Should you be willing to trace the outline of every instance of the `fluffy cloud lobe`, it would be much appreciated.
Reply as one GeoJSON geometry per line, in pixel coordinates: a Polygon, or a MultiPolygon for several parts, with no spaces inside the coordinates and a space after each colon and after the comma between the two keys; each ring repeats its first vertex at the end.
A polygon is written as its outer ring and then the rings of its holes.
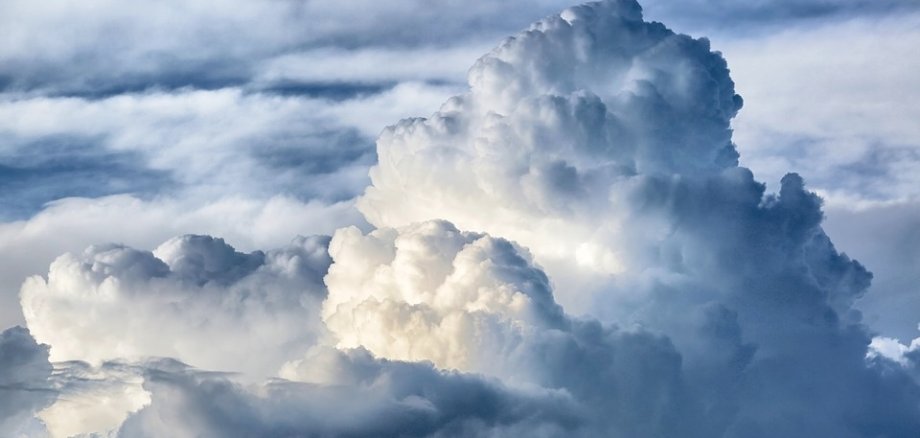
{"type": "Polygon", "coordinates": [[[316,312],[326,292],[321,280],[330,262],[326,251],[327,237],[298,238],[288,247],[266,252],[240,253],[220,239],[204,236],[187,235],[169,240],[151,252],[115,245],[93,246],[80,255],[65,254],[52,263],[47,279],[34,276],[24,284],[21,292],[24,315],[36,338],[51,345],[51,358],[56,361],[80,360],[98,364],[110,359],[140,359],[157,356],[181,358],[190,364],[208,369],[245,372],[259,378],[274,375],[279,366],[313,344],[321,331],[316,312]]]}

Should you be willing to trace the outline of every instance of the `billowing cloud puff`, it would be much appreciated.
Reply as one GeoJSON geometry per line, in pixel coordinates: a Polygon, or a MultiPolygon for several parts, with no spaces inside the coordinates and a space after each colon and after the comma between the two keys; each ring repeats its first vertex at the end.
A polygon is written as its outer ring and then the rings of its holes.
{"type": "MultiPolygon", "coordinates": [[[[662,284],[649,293],[661,299],[633,309],[651,327],[669,334],[680,350],[667,339],[639,330],[626,332],[588,320],[576,320],[561,314],[545,275],[516,244],[477,233],[462,232],[444,221],[432,221],[397,229],[379,229],[365,236],[356,229],[341,229],[329,245],[334,262],[326,278],[330,293],[323,310],[326,325],[339,338],[339,347],[363,347],[380,356],[398,360],[430,361],[440,368],[452,368],[500,377],[503,381],[564,390],[585,406],[584,430],[621,436],[669,436],[679,429],[684,436],[759,436],[767,425],[793,435],[797,427],[818,435],[851,434],[851,427],[870,427],[877,417],[885,417],[893,432],[916,426],[912,401],[919,393],[902,373],[888,375],[868,367],[864,360],[868,337],[859,327],[837,319],[835,308],[848,309],[847,293],[865,286],[866,273],[843,256],[837,256],[820,235],[794,251],[804,251],[805,258],[824,257],[799,263],[775,263],[779,278],[763,270],[754,275],[766,282],[759,298],[745,293],[718,300],[701,292],[700,303],[677,295],[687,291],[662,284]],[[879,409],[858,394],[881,392],[883,399],[898,400],[899,410],[879,409]],[[824,405],[820,419],[800,416],[806,405],[824,405]],[[827,281],[844,294],[834,298],[821,289],[827,281]],[[807,278],[798,279],[794,270],[811,266],[807,278]],[[851,387],[843,392],[835,385],[846,380],[851,387]],[[791,288],[770,296],[772,287],[791,288]],[[847,417],[850,409],[866,413],[847,417]]],[[[803,194],[800,179],[788,177],[781,197],[767,200],[768,208],[807,212],[816,198],[803,194]]],[[[720,277],[738,284],[754,280],[721,272],[720,277]]],[[[680,285],[691,289],[706,287],[700,278],[680,285]]],[[[799,234],[787,220],[787,233],[799,234]]]]}
{"type": "Polygon", "coordinates": [[[547,277],[532,265],[527,254],[521,252],[510,242],[480,234],[460,232],[449,223],[432,221],[411,226],[403,230],[378,229],[365,236],[357,228],[346,228],[337,232],[330,245],[330,254],[335,262],[326,278],[330,293],[324,304],[323,316],[327,327],[339,337],[339,347],[352,348],[362,346],[379,356],[400,360],[428,360],[442,368],[480,371],[491,364],[496,357],[515,349],[532,331],[564,327],[561,310],[554,302],[547,277]]]}
{"type": "MultiPolygon", "coordinates": [[[[573,8],[532,25],[531,29],[508,40],[478,61],[469,72],[470,92],[450,100],[429,119],[407,119],[385,130],[378,140],[379,164],[370,171],[373,183],[358,204],[364,214],[375,226],[400,226],[433,218],[447,218],[463,229],[487,231],[514,240],[531,249],[558,282],[570,286],[553,264],[572,265],[586,273],[612,274],[629,268],[623,249],[612,243],[624,217],[635,207],[622,195],[638,175],[707,175],[738,164],[728,123],[741,106],[723,58],[710,50],[708,41],[674,33],[658,23],[642,22],[641,10],[636,2],[606,2],[573,8]]],[[[564,304],[574,305],[576,299],[562,296],[564,304]]]]}
{"type": "Polygon", "coordinates": [[[920,337],[916,338],[905,344],[900,342],[896,339],[880,336],[873,339],[870,345],[870,349],[867,354],[868,359],[881,360],[887,360],[893,362],[905,370],[920,384],[920,337]]]}
{"type": "Polygon", "coordinates": [[[44,426],[35,419],[36,412],[53,402],[57,395],[48,381],[53,369],[48,359],[48,346],[39,344],[33,339],[28,330],[21,327],[13,327],[0,333],[0,429],[6,437],[35,436],[43,432],[44,426]]]}
{"type": "Polygon", "coordinates": [[[398,229],[378,229],[366,235],[351,227],[337,232],[329,246],[333,262],[326,279],[330,291],[323,310],[325,325],[338,337],[338,346],[346,348],[362,347],[381,357],[399,360],[429,361],[440,368],[482,373],[502,378],[506,382],[564,391],[582,405],[583,429],[632,436],[692,428],[687,413],[694,407],[684,390],[680,368],[680,357],[669,341],[641,332],[623,332],[594,321],[571,320],[555,302],[547,276],[533,264],[527,251],[513,243],[486,235],[459,231],[450,222],[430,221],[398,229]],[[617,405],[603,415],[598,411],[617,405]]]}
{"type": "Polygon", "coordinates": [[[92,246],[82,254],[65,254],[52,263],[47,279],[33,276],[23,285],[21,299],[25,317],[36,338],[51,345],[51,358],[56,361],[81,360],[96,363],[111,359],[136,359],[151,356],[178,357],[191,364],[209,369],[245,372],[254,376],[272,376],[282,363],[298,356],[322,334],[317,312],[326,292],[321,280],[330,262],[325,248],[329,238],[319,237],[298,238],[288,247],[267,252],[239,253],[221,239],[204,236],[187,235],[169,240],[151,252],[115,245],[92,246]]]}

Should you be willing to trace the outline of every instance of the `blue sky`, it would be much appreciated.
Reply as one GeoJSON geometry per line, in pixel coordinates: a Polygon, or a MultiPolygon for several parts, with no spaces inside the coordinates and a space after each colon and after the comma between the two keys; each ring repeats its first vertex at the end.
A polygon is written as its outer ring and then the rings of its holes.
{"type": "MultiPolygon", "coordinates": [[[[525,93],[529,82],[508,79],[476,62],[506,37],[573,4],[555,0],[476,2],[398,0],[394,1],[153,2],[140,5],[94,0],[56,2],[8,1],[0,5],[0,329],[20,325],[39,327],[38,341],[51,344],[51,360],[116,360],[104,341],[94,358],[68,357],[80,345],[56,346],[48,332],[94,334],[56,322],[26,324],[31,318],[74,319],[22,307],[20,293],[84,284],[63,275],[111,259],[132,261],[117,284],[133,284],[137,271],[188,288],[185,270],[211,273],[234,268],[237,258],[220,255],[266,251],[263,271],[234,279],[231,293],[246,297],[260,280],[273,292],[299,283],[281,274],[283,257],[320,257],[311,243],[290,243],[297,236],[334,235],[342,256],[334,261],[359,276],[363,268],[350,251],[396,251],[400,242],[451,232],[451,228],[400,229],[430,219],[446,219],[460,228],[510,239],[528,249],[510,249],[463,234],[450,248],[489,246],[491,257],[549,274],[551,299],[567,312],[557,317],[570,338],[586,343],[592,329],[569,321],[583,317],[669,336],[691,369],[706,348],[671,332],[684,326],[660,322],[680,313],[678,304],[658,304],[680,287],[701,291],[698,299],[675,294],[673,302],[694,307],[707,299],[725,306],[724,330],[732,331],[734,315],[759,328],[745,313],[751,302],[706,295],[729,284],[690,281],[672,264],[696,254],[757,253],[770,244],[751,239],[738,243],[692,221],[721,223],[680,202],[658,205],[650,187],[647,203],[595,192],[604,184],[656,172],[684,175],[732,129],[731,143],[754,176],[746,190],[733,186],[697,196],[690,182],[687,197],[715,211],[732,202],[731,190],[767,191],[759,208],[820,214],[833,248],[818,237],[806,245],[834,260],[827,277],[861,291],[862,266],[873,273],[870,288],[827,304],[844,321],[850,320],[907,359],[920,319],[920,109],[920,57],[920,3],[909,0],[642,1],[645,18],[696,38],[703,37],[725,58],[731,79],[721,79],[718,61],[679,53],[710,68],[713,82],[723,81],[745,101],[734,119],[684,118],[682,106],[671,114],[637,88],[637,100],[623,103],[588,76],[587,83],[625,128],[605,133],[637,139],[631,169],[584,169],[594,158],[546,145],[567,144],[543,118],[552,105],[514,119],[500,142],[490,132],[442,134],[453,129],[408,121],[389,131],[383,129],[409,117],[469,115],[470,126],[491,123],[478,110],[511,111],[491,81],[508,81],[507,93],[525,93]],[[772,193],[801,191],[785,174],[795,171],[823,200],[823,214],[805,200],[772,193]],[[659,145],[660,135],[697,147],[687,158],[659,145]],[[666,243],[654,248],[616,230],[639,230],[666,243]],[[167,257],[185,252],[205,255],[193,269],[167,257]],[[698,233],[676,238],[663,231],[672,220],[698,233]],[[623,274],[629,268],[673,270],[659,278],[623,274]],[[174,241],[186,233],[224,238],[218,243],[174,241]],[[468,137],[475,149],[451,150],[451,143],[468,137]],[[663,212],[646,223],[635,222],[647,209],[663,212]],[[536,159],[508,153],[515,141],[536,159]],[[470,102],[448,98],[468,92],[468,75],[474,91],[470,102]],[[405,238],[373,233],[393,227],[405,238]],[[599,201],[635,209],[635,217],[599,201]],[[530,172],[518,182],[507,179],[524,168],[530,172]],[[658,161],[661,153],[680,164],[658,161]],[[617,220],[596,222],[603,213],[617,220]]],[[[751,213],[737,205],[725,211],[723,232],[790,233],[799,225],[775,225],[782,213],[751,213]]],[[[323,321],[311,321],[383,358],[465,367],[440,356],[411,356],[335,327],[334,311],[323,310],[323,321]]],[[[226,357],[176,347],[131,353],[174,358],[204,369],[219,369],[226,357]]],[[[313,260],[297,280],[319,281],[319,295],[370,286],[321,279],[330,262],[313,260]]],[[[354,353],[309,353],[382,374],[407,372],[354,353]]],[[[727,110],[724,89],[688,92],[686,107],[727,110]]],[[[326,329],[292,330],[293,323],[264,330],[288,331],[290,344],[315,342],[326,329]]],[[[196,392],[203,376],[156,362],[149,369],[173,372],[196,392]]],[[[157,435],[141,414],[121,428],[126,436],[157,435]]],[[[510,65],[533,56],[535,70],[557,61],[549,48],[548,55],[500,58],[510,65]]],[[[489,386],[499,404],[525,396],[489,386]]],[[[777,278],[763,283],[798,290],[799,280],[777,278]]],[[[529,401],[538,410],[558,402],[547,394],[529,401]]],[[[433,391],[464,386],[454,381],[432,380],[433,391]]],[[[190,314],[177,316],[176,326],[193,331],[190,314]]],[[[51,430],[83,430],[91,426],[76,421],[51,430]]],[[[502,372],[473,366],[473,371],[506,379],[502,372]]],[[[772,339],[749,330],[767,351],[772,339]]],[[[10,332],[8,342],[29,344],[19,333],[10,332]]],[[[697,71],[673,73],[690,82],[697,71]]],[[[621,67],[597,61],[597,71],[621,67]]],[[[232,391],[232,397],[249,400],[252,394],[232,391]]],[[[662,54],[652,71],[672,59],[662,54]]],[[[291,357],[278,356],[292,374],[291,357]]]]}

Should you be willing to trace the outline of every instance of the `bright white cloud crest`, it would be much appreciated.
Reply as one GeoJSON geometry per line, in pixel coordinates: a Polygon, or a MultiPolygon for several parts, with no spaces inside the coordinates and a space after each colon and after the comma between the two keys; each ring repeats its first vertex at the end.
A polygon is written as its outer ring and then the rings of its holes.
{"type": "MultiPolygon", "coordinates": [[[[448,219],[462,229],[487,231],[516,241],[533,250],[539,262],[546,264],[563,290],[575,286],[555,270],[575,271],[574,275],[613,274],[637,266],[628,266],[630,257],[616,241],[624,219],[635,210],[626,197],[637,175],[694,175],[712,173],[737,164],[729,123],[741,105],[723,59],[709,50],[709,42],[673,33],[660,24],[643,22],[638,5],[630,2],[611,2],[568,9],[562,15],[545,19],[481,58],[469,72],[470,92],[453,98],[429,119],[407,119],[384,131],[378,141],[379,164],[371,170],[372,183],[358,206],[373,225],[398,226],[434,218],[448,219]]],[[[579,312],[585,304],[563,291],[563,303],[579,312]]]]}
{"type": "Polygon", "coordinates": [[[821,228],[821,201],[796,174],[785,175],[775,196],[738,164],[730,123],[741,106],[725,61],[705,41],[674,33],[658,23],[644,22],[637,2],[620,0],[577,6],[535,24],[478,60],[469,73],[470,91],[452,98],[428,119],[408,119],[386,129],[376,142],[379,161],[358,207],[376,229],[340,228],[332,238],[300,238],[283,249],[240,253],[221,240],[205,236],[176,237],[150,252],[110,244],[56,259],[46,278],[34,277],[22,287],[22,307],[34,338],[50,345],[51,359],[92,362],[62,368],[55,391],[92,397],[141,385],[143,402],[108,418],[104,426],[73,425],[58,403],[40,414],[50,431],[114,432],[121,436],[614,436],[623,437],[910,436],[920,429],[920,387],[910,374],[915,348],[878,342],[867,358],[871,337],[851,304],[866,292],[872,274],[837,250],[821,228]],[[125,384],[100,385],[96,392],[70,390],[90,368],[99,376],[118,375],[125,384]],[[242,372],[232,377],[210,371],[242,372]]]}
{"type": "Polygon", "coordinates": [[[470,371],[487,369],[496,357],[513,350],[533,331],[561,326],[562,312],[553,300],[547,277],[509,242],[474,233],[462,233],[446,222],[425,222],[401,230],[379,229],[366,236],[355,228],[341,229],[333,238],[329,249],[334,262],[326,279],[329,290],[323,312],[326,326],[339,337],[338,346],[348,348],[365,347],[377,355],[391,359],[412,361],[427,360],[442,368],[470,371]]]}

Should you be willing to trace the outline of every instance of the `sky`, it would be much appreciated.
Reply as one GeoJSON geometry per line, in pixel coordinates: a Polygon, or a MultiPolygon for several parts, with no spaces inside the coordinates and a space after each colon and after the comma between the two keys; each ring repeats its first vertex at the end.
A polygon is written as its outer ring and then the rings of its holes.
{"type": "Polygon", "coordinates": [[[584,5],[554,0],[480,2],[396,0],[392,1],[151,2],[136,6],[109,0],[38,2],[13,0],[0,3],[0,333],[0,430],[16,437],[116,436],[702,436],[916,436],[920,427],[920,152],[920,57],[920,3],[909,0],[607,1],[584,5]]]}

